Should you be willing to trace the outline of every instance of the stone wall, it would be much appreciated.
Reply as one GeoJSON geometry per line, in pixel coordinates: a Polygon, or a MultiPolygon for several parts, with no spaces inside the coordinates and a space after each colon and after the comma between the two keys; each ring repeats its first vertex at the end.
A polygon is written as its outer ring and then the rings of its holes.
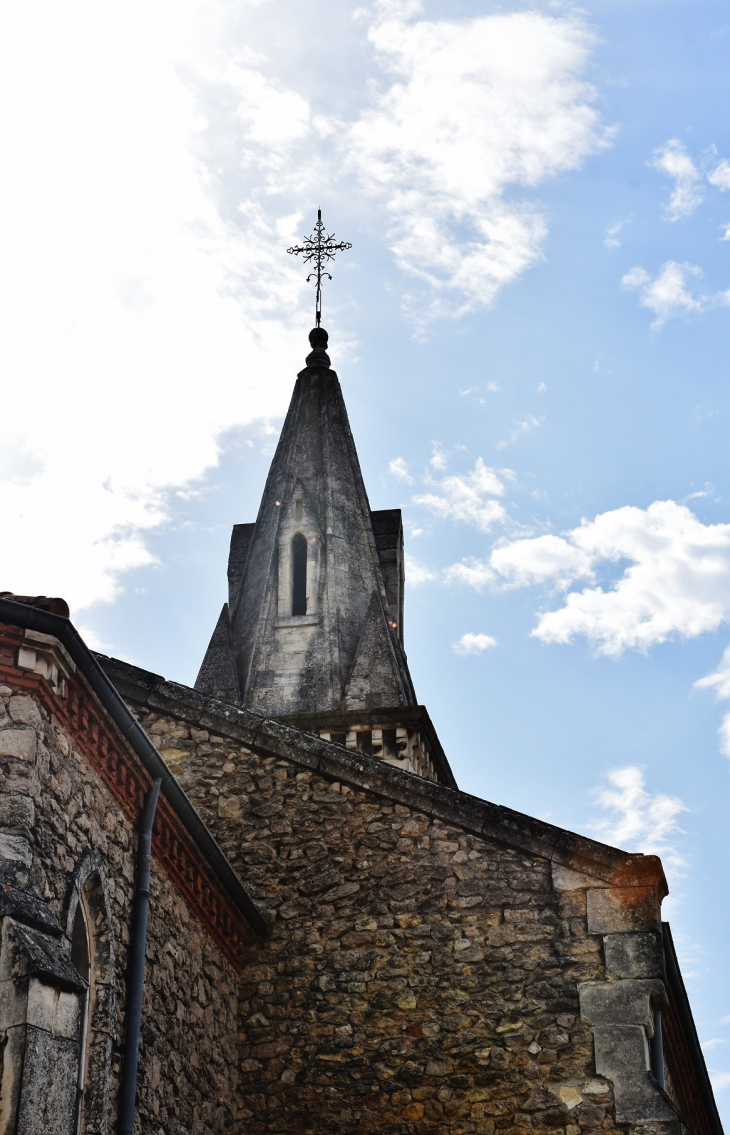
{"type": "MultiPolygon", "coordinates": [[[[272,914],[273,936],[259,947],[240,988],[239,1050],[242,1091],[238,1122],[246,1132],[412,1132],[489,1133],[514,1130],[612,1133],[616,1123],[612,1082],[596,1073],[592,1024],[582,1015],[579,992],[606,983],[601,926],[589,934],[586,900],[595,881],[566,880],[554,887],[549,859],[494,842],[380,794],[308,769],[306,751],[300,762],[258,752],[223,730],[217,734],[179,716],[137,704],[134,709],[213,831],[254,898],[272,914]]],[[[641,1056],[634,1077],[647,1079],[641,1056]]],[[[659,1122],[651,1130],[672,1130],[659,1122]]]]}
{"type": "MultiPolygon", "coordinates": [[[[89,1041],[89,1089],[84,1129],[88,1132],[112,1131],[123,1055],[125,978],[137,838],[129,819],[67,734],[28,693],[0,684],[0,773],[3,785],[0,801],[0,854],[21,885],[37,889],[68,934],[79,894],[87,901],[96,976],[89,1041]]],[[[153,861],[153,871],[140,1065],[138,1129],[148,1135],[232,1131],[236,1083],[236,981],[234,971],[163,871],[153,861]]]]}

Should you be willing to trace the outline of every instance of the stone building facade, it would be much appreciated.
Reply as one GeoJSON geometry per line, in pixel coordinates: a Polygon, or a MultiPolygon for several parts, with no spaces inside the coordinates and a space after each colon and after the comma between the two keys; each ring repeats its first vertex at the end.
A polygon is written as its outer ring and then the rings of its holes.
{"type": "MultiPolygon", "coordinates": [[[[7,602],[5,608],[17,608],[13,622],[0,621],[0,976],[0,1132],[27,1135],[114,1133],[120,1084],[124,1073],[125,1016],[137,862],[137,822],[155,768],[136,751],[132,719],[118,697],[101,699],[82,674],[96,663],[77,638],[71,654],[58,638],[23,624],[41,624],[45,613],[7,602]]],[[[237,893],[229,893],[223,863],[193,833],[204,826],[189,802],[187,815],[172,793],[159,804],[155,821],[141,1042],[142,1071],[138,1081],[138,1130],[153,1133],[232,1131],[237,1107],[237,1003],[239,979],[251,940],[264,929],[237,893]]],[[[51,615],[51,629],[67,620],[51,615]]]]}
{"type": "Polygon", "coordinates": [[[376,1133],[384,1135],[499,1135],[503,1133],[718,1135],[722,1132],[667,923],[660,921],[666,881],[658,858],[627,853],[460,792],[427,711],[416,699],[403,644],[403,552],[400,513],[369,508],[338,380],[326,354],[326,333],[318,329],[297,384],[256,522],[234,526],[229,563],[229,593],[193,690],[128,664],[89,653],[58,602],[0,596],[0,918],[0,1036],[3,1040],[0,1134],[150,1133],[376,1133]],[[145,840],[158,790],[151,835],[151,884],[145,887],[145,840]]]}

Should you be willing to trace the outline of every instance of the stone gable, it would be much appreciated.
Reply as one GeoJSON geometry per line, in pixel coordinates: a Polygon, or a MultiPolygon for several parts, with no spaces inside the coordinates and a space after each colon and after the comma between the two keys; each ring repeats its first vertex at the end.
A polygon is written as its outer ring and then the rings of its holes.
{"type": "Polygon", "coordinates": [[[150,677],[145,690],[137,672],[114,663],[114,677],[254,897],[271,918],[271,936],[256,946],[239,988],[240,1125],[250,1132],[329,1131],[493,1133],[497,1131],[614,1131],[618,1114],[624,1125],[652,1116],[654,1130],[678,1130],[679,1114],[646,1076],[645,1053],[650,1002],[664,990],[647,940],[658,933],[663,876],[652,857],[633,857],[369,760],[359,760],[342,749],[150,677]],[[610,1045],[622,1027],[643,1046],[635,1068],[616,1068],[610,1045]],[[627,1102],[625,1083],[649,1085],[642,1098],[627,1102]],[[607,972],[605,941],[611,937],[613,968],[607,972]],[[596,1037],[606,1069],[596,1072],[596,1037]]]}

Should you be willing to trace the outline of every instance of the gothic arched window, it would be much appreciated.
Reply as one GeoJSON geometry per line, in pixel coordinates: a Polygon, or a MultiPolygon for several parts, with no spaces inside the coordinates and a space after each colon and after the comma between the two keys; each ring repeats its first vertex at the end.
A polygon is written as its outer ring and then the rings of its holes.
{"type": "Polygon", "coordinates": [[[83,997],[79,1051],[79,1070],[75,1108],[74,1134],[81,1131],[84,1092],[87,1073],[87,1049],[90,1000],[89,996],[91,984],[91,964],[90,947],[86,912],[84,908],[84,897],[79,897],[73,920],[71,939],[71,961],[79,974],[87,984],[87,989],[83,997]]]}
{"type": "Polygon", "coordinates": [[[301,533],[296,533],[292,540],[292,616],[306,615],[307,599],[307,540],[301,533]]]}
{"type": "Polygon", "coordinates": [[[71,959],[78,972],[88,984],[82,1008],[82,1029],[80,1035],[80,1061],[74,1135],[107,1135],[108,1125],[113,1040],[116,1030],[116,992],[117,980],[111,904],[102,858],[97,851],[88,851],[79,864],[70,894],[66,922],[66,933],[71,945],[71,959]]]}

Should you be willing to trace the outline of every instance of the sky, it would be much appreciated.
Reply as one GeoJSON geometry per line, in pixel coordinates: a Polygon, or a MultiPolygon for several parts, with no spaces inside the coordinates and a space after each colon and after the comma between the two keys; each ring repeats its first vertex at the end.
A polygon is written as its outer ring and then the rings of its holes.
{"type": "Polygon", "coordinates": [[[320,206],[328,230],[354,246],[340,255],[325,286],[323,313],[373,508],[403,508],[408,563],[405,635],[411,671],[462,789],[616,845],[662,856],[672,893],[663,906],[673,930],[721,1111],[730,1118],[730,971],[726,965],[730,722],[730,498],[728,354],[730,319],[730,8],[713,0],[591,0],[580,7],[477,0],[126,0],[125,4],[39,2],[5,11],[0,42],[0,270],[2,409],[0,416],[0,590],[64,596],[90,646],[192,685],[224,597],[231,524],[253,520],[313,319],[314,292],[287,247],[310,233],[320,206]]]}

